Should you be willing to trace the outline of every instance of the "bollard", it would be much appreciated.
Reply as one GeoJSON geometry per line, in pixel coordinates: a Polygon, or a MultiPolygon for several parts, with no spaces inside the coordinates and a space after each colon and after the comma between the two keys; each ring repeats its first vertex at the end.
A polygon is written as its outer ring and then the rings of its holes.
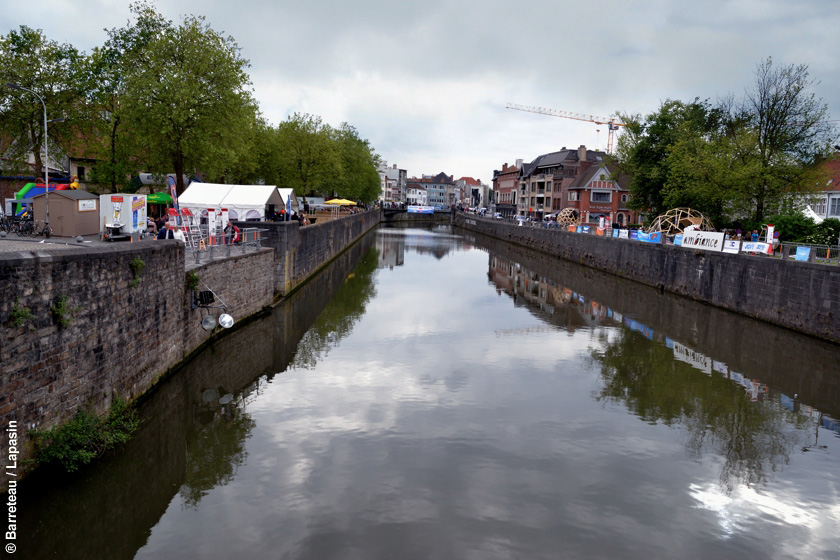
{"type": "Polygon", "coordinates": [[[790,246],[788,245],[782,245],[782,252],[781,250],[782,259],[785,260],[789,259],[790,255],[790,246]]]}
{"type": "Polygon", "coordinates": [[[231,255],[231,244],[229,243],[227,244],[226,245],[226,251],[225,255],[226,257],[230,257],[231,255]]]}
{"type": "Polygon", "coordinates": [[[209,250],[209,252],[208,259],[212,260],[214,257],[214,250],[215,246],[211,244],[209,250]]]}
{"type": "Polygon", "coordinates": [[[200,252],[199,250],[195,250],[194,252],[195,256],[195,264],[199,264],[200,262],[200,252]]]}
{"type": "Polygon", "coordinates": [[[808,260],[808,262],[815,262],[816,260],[816,252],[815,248],[812,247],[809,253],[808,260]]]}

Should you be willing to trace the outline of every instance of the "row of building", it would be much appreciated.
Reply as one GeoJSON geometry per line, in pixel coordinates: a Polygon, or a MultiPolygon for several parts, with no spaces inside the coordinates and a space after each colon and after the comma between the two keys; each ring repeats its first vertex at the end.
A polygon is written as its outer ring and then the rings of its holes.
{"type": "Polygon", "coordinates": [[[385,164],[380,168],[382,191],[381,199],[384,203],[425,205],[443,208],[459,207],[486,208],[505,217],[521,216],[541,219],[571,207],[583,222],[598,223],[602,217],[609,224],[625,225],[638,222],[642,217],[626,206],[630,197],[628,176],[616,173],[606,162],[606,153],[581,146],[576,149],[563,148],[559,151],[541,155],[528,164],[518,159],[512,167],[505,163],[501,170],[494,171],[492,188],[471,177],[457,179],[444,173],[408,178],[405,170],[385,164]]]}
{"type": "Polygon", "coordinates": [[[415,177],[408,178],[406,170],[398,168],[396,164],[390,166],[384,161],[379,170],[382,192],[379,199],[386,204],[435,206],[440,208],[463,207],[490,207],[490,187],[471,177],[463,177],[457,179],[442,172],[435,175],[423,175],[419,178],[415,177]]]}
{"type": "Polygon", "coordinates": [[[520,216],[540,219],[557,213],[566,208],[572,208],[582,222],[596,224],[603,218],[606,223],[622,226],[638,222],[644,217],[628,208],[630,179],[606,163],[606,153],[588,149],[582,145],[575,149],[562,148],[558,151],[541,155],[528,164],[518,159],[512,167],[505,163],[501,170],[494,171],[493,184],[495,211],[506,217],[520,216]]]}

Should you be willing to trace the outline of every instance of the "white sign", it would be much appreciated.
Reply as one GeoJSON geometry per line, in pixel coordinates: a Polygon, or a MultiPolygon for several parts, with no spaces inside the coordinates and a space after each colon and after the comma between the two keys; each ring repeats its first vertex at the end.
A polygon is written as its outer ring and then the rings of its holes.
{"type": "Polygon", "coordinates": [[[739,240],[735,240],[729,239],[730,240],[725,240],[723,248],[723,252],[728,253],[739,253],[740,249],[741,242],[739,240]]]}
{"type": "Polygon", "coordinates": [[[698,249],[718,252],[722,251],[725,234],[721,232],[708,232],[696,231],[685,231],[682,240],[682,246],[691,249],[698,249]]]}
{"type": "Polygon", "coordinates": [[[82,212],[83,211],[96,211],[97,209],[96,199],[82,199],[78,201],[78,211],[82,212]]]}
{"type": "Polygon", "coordinates": [[[215,209],[210,208],[212,209],[208,209],[208,236],[211,240],[216,236],[216,213],[215,209]]]}
{"type": "Polygon", "coordinates": [[[628,239],[629,237],[629,231],[625,229],[621,229],[619,232],[619,236],[618,237],[622,239],[628,239]]]}
{"type": "Polygon", "coordinates": [[[767,243],[759,242],[743,242],[741,250],[742,252],[759,253],[768,253],[770,247],[767,243]]]}

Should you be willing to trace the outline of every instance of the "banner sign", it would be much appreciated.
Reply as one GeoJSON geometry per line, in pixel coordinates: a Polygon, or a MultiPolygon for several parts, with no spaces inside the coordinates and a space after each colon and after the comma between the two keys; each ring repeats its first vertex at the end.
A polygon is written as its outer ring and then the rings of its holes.
{"type": "Polygon", "coordinates": [[[211,240],[211,244],[215,244],[214,239],[216,235],[216,210],[212,208],[208,210],[207,219],[208,217],[208,236],[211,240]]]}
{"type": "Polygon", "coordinates": [[[741,250],[742,252],[759,253],[765,253],[765,254],[769,252],[770,245],[766,243],[760,242],[743,242],[741,250]]]}
{"type": "Polygon", "coordinates": [[[724,241],[723,252],[728,253],[738,253],[740,250],[741,241],[737,240],[730,239],[724,241]]]}
{"type": "Polygon", "coordinates": [[[674,245],[680,246],[682,245],[683,235],[684,234],[676,234],[674,238],[674,245]]]}
{"type": "Polygon", "coordinates": [[[797,247],[795,259],[797,261],[807,261],[809,260],[811,248],[809,247],[797,247]]]}
{"type": "Polygon", "coordinates": [[[78,209],[80,212],[85,211],[93,211],[97,210],[96,199],[79,199],[78,203],[79,208],[78,209]]]}
{"type": "Polygon", "coordinates": [[[408,213],[414,213],[433,214],[436,208],[432,206],[410,205],[406,208],[408,213]]]}
{"type": "Polygon", "coordinates": [[[628,230],[624,229],[620,230],[619,231],[619,238],[623,239],[627,239],[629,238],[629,234],[628,230]]]}
{"type": "Polygon", "coordinates": [[[661,232],[649,233],[639,231],[637,236],[638,241],[650,243],[661,243],[661,232]]]}
{"type": "Polygon", "coordinates": [[[617,229],[613,229],[612,232],[612,237],[614,238],[618,238],[619,236],[619,231],[621,231],[617,229]]]}
{"type": "Polygon", "coordinates": [[[567,227],[568,231],[573,233],[577,232],[577,226],[571,225],[570,225],[567,227]]]}
{"type": "Polygon", "coordinates": [[[722,251],[725,234],[721,232],[688,231],[684,232],[681,246],[691,249],[698,249],[718,252],[722,251]]]}
{"type": "Polygon", "coordinates": [[[630,230],[629,234],[629,238],[632,240],[638,240],[639,238],[639,231],[637,230],[630,230]]]}

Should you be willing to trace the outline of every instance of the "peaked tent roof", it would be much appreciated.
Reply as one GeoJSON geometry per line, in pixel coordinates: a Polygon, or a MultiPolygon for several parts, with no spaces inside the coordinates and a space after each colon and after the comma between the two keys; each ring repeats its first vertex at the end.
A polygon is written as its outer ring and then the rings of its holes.
{"type": "Polygon", "coordinates": [[[276,186],[272,185],[233,185],[193,182],[182,194],[178,199],[179,206],[195,209],[219,209],[224,208],[235,211],[239,220],[254,217],[265,218],[265,208],[267,204],[283,205],[282,200],[276,186]]]}

